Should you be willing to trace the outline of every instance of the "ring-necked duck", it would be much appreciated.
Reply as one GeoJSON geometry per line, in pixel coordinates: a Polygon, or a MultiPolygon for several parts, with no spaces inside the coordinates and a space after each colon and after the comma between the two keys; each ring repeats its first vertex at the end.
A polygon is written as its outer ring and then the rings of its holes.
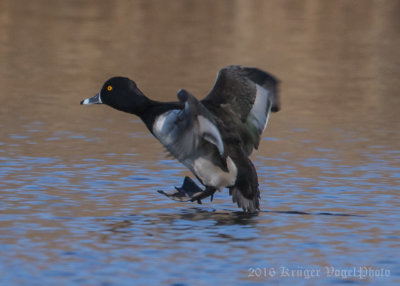
{"type": "Polygon", "coordinates": [[[93,97],[83,100],[80,104],[105,104],[122,111],[138,115],[143,121],[152,134],[161,142],[170,153],[187,167],[206,188],[202,191],[190,178],[186,177],[181,188],[176,188],[176,192],[171,194],[159,191],[170,198],[181,201],[196,201],[200,204],[202,199],[211,196],[211,201],[215,192],[224,188],[228,188],[234,202],[246,212],[256,212],[259,208],[259,201],[260,195],[256,170],[249,157],[253,150],[258,148],[261,135],[267,125],[270,112],[277,112],[280,108],[280,103],[278,91],[278,80],[271,75],[259,69],[255,68],[236,66],[229,66],[220,70],[213,88],[205,98],[200,101],[183,89],[178,92],[178,102],[160,102],[149,99],[139,90],[135,82],[125,77],[114,77],[106,81],[100,91],[93,97]]]}

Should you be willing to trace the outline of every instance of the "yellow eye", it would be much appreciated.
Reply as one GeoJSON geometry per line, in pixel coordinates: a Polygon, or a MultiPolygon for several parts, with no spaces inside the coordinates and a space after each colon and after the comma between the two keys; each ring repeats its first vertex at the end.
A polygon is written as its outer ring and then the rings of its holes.
{"type": "Polygon", "coordinates": [[[113,87],[110,85],[107,86],[107,91],[112,91],[113,87]]]}

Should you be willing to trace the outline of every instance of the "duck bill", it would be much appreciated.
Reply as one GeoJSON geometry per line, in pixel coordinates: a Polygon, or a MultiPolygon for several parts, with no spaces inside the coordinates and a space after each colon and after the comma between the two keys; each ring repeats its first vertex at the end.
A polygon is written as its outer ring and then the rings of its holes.
{"type": "Polygon", "coordinates": [[[80,102],[81,105],[99,104],[102,104],[102,101],[100,96],[100,92],[98,93],[94,96],[90,98],[85,99],[80,102]]]}

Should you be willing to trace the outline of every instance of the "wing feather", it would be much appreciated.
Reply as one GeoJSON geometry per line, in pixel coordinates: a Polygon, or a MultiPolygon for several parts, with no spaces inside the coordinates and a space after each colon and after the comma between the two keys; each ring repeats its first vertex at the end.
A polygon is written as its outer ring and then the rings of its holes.
{"type": "Polygon", "coordinates": [[[154,134],[172,155],[185,164],[194,158],[203,140],[215,145],[222,158],[224,155],[224,146],[222,137],[211,114],[198,100],[182,89],[178,95],[179,99],[184,102],[184,108],[180,110],[174,109],[162,114],[156,118],[153,130],[154,134]]]}
{"type": "Polygon", "coordinates": [[[215,84],[207,96],[201,102],[214,116],[218,122],[219,130],[223,130],[222,136],[241,143],[243,148],[247,154],[251,154],[252,150],[258,147],[261,135],[267,125],[270,112],[277,112],[280,108],[280,103],[278,89],[279,81],[273,76],[266,72],[256,68],[236,66],[228,66],[219,71],[215,84]]]}

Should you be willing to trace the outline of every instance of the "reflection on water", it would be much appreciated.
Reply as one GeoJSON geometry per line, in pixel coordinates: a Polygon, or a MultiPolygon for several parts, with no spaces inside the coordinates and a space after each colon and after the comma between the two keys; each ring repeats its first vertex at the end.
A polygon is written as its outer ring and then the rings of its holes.
{"type": "Polygon", "coordinates": [[[42,0],[29,2],[4,0],[0,2],[0,100],[0,284],[15,285],[91,284],[96,285],[153,285],[266,284],[362,283],[370,280],[373,284],[397,285],[400,281],[399,265],[400,231],[398,219],[400,180],[399,90],[400,60],[399,1],[119,1],[110,5],[109,1],[74,2],[42,0]],[[217,193],[214,201],[202,205],[178,203],[157,194],[158,189],[169,191],[179,184],[188,173],[177,161],[170,158],[137,118],[100,106],[82,109],[78,101],[94,94],[106,78],[116,75],[131,76],[150,97],[160,100],[174,100],[177,90],[184,87],[198,97],[205,95],[214,81],[217,69],[229,64],[253,65],[270,71],[282,80],[283,110],[272,117],[260,148],[253,156],[258,172],[262,193],[261,212],[256,215],[242,214],[235,206],[226,192],[217,193]],[[346,270],[361,267],[378,271],[366,276],[349,274],[346,270]],[[318,277],[306,278],[301,275],[307,269],[320,269],[318,277]],[[325,266],[340,270],[338,275],[329,275],[325,266]],[[281,269],[298,270],[287,277],[281,269]]]}

